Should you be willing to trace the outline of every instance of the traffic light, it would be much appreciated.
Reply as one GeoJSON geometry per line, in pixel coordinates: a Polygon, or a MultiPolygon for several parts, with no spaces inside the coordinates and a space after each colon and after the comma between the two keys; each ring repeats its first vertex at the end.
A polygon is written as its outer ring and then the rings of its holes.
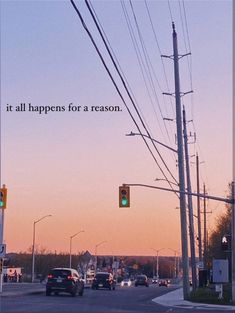
{"type": "Polygon", "coordinates": [[[130,207],[130,188],[131,187],[123,185],[125,186],[120,186],[119,189],[119,205],[120,209],[122,207],[130,207]]]}
{"type": "Polygon", "coordinates": [[[230,251],[231,249],[231,235],[224,235],[221,239],[221,249],[224,251],[230,251]]]}
{"type": "Polygon", "coordinates": [[[0,208],[5,209],[6,209],[7,194],[7,190],[4,186],[3,184],[3,188],[0,189],[0,208]]]}
{"type": "Polygon", "coordinates": [[[2,274],[3,270],[4,259],[2,258],[0,258],[0,274],[2,274]]]}

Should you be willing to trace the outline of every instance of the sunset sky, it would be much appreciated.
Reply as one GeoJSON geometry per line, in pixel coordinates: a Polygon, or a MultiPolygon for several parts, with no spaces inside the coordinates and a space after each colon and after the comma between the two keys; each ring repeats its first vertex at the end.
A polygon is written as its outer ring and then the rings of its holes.
{"type": "MultiPolygon", "coordinates": [[[[122,210],[118,206],[118,186],[124,183],[136,183],[168,187],[167,182],[154,180],[163,176],[140,136],[130,137],[124,136],[132,131],[138,132],[107,74],[70,1],[1,1],[1,138],[2,145],[1,160],[1,184],[8,186],[8,200],[5,218],[4,240],[8,252],[28,250],[32,244],[33,222],[48,214],[52,215],[36,225],[36,244],[51,251],[69,252],[69,237],[81,230],[85,231],[73,239],[73,253],[88,250],[94,254],[96,244],[107,241],[98,247],[98,254],[154,255],[152,248],[157,249],[166,248],[161,253],[165,255],[173,255],[168,248],[180,250],[179,200],[174,193],[138,187],[131,188],[131,208],[122,210]],[[66,112],[51,112],[47,114],[34,112],[16,112],[15,108],[22,102],[34,106],[65,106],[66,112]],[[70,103],[76,106],[120,106],[121,112],[67,112],[70,103]],[[12,112],[6,112],[7,104],[12,106],[12,112]]],[[[232,179],[232,1],[163,1],[147,1],[155,34],[152,29],[145,1],[131,1],[148,56],[155,71],[152,75],[155,87],[156,97],[147,78],[148,74],[144,74],[149,85],[149,94],[146,87],[127,25],[124,12],[128,13],[144,63],[145,61],[129,1],[92,1],[93,7],[129,84],[141,112],[153,138],[175,149],[175,121],[163,121],[163,117],[175,119],[175,97],[163,96],[161,92],[174,92],[173,60],[160,58],[160,54],[172,55],[172,18],[175,23],[178,39],[179,55],[191,52],[192,56],[180,59],[181,92],[186,92],[193,89],[194,93],[181,97],[186,109],[187,120],[194,120],[187,124],[189,134],[196,132],[196,142],[189,145],[190,155],[198,154],[201,162],[200,169],[201,191],[204,181],[208,194],[224,197],[228,194],[228,184],[232,179]]],[[[95,27],[84,1],[75,1],[82,15],[139,125],[141,125],[124,90],[95,27]]],[[[161,155],[177,180],[178,170],[174,153],[164,147],[158,146],[161,155]]],[[[224,209],[224,204],[209,200],[208,210],[214,212],[208,215],[209,229],[213,227],[216,218],[224,209]]],[[[190,158],[192,189],[196,191],[195,156],[190,158]]],[[[167,173],[156,152],[158,161],[167,173]]],[[[196,214],[196,200],[194,208],[196,214]]]]}

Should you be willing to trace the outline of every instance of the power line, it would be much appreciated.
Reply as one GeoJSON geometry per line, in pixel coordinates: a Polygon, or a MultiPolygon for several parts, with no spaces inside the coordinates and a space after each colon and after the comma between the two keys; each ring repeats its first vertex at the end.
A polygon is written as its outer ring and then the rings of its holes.
{"type": "MultiPolygon", "coordinates": [[[[170,94],[170,91],[168,79],[166,73],[165,65],[162,58],[161,57],[162,53],[160,47],[157,37],[156,33],[152,20],[148,5],[146,0],[145,0],[145,4],[148,15],[150,22],[152,30],[154,35],[155,41],[157,45],[160,56],[161,61],[163,68],[164,75],[166,82],[167,90],[170,94]]],[[[170,97],[170,101],[172,109],[173,114],[175,113],[173,108],[173,104],[171,99],[170,97]]]]}
{"type": "MultiPolygon", "coordinates": [[[[150,84],[152,87],[152,89],[156,89],[154,87],[153,81],[151,79],[151,74],[150,70],[148,66],[146,54],[145,54],[145,58],[146,64],[148,68],[148,72],[147,70],[143,59],[138,45],[130,19],[127,10],[125,6],[125,2],[121,1],[122,8],[129,32],[133,45],[137,58],[141,72],[144,82],[149,98],[150,101],[154,111],[156,119],[157,119],[160,130],[164,138],[164,135],[161,127],[160,124],[156,110],[148,87],[144,72],[145,72],[147,77],[150,82],[150,84]]],[[[155,98],[159,107],[159,102],[155,90],[155,98]]],[[[139,34],[140,34],[140,30],[138,29],[139,34]]],[[[159,108],[159,109],[161,113],[161,108],[159,108]]],[[[168,138],[170,142],[169,134],[168,138]]],[[[144,54],[145,52],[143,48],[143,50],[144,54]]],[[[142,43],[143,45],[143,40],[142,43]]]]}
{"type": "MultiPolygon", "coordinates": [[[[145,125],[143,120],[130,93],[124,80],[119,70],[115,61],[109,48],[107,44],[100,28],[96,20],[92,10],[89,4],[89,0],[85,0],[85,2],[90,13],[94,22],[101,37],[107,51],[118,74],[126,91],[129,98],[140,120],[142,125],[149,137],[154,147],[160,158],[166,169],[173,179],[174,179],[176,183],[177,181],[170,170],[160,153],[148,130],[145,125]]],[[[164,176],[170,185],[172,187],[170,183],[164,173],[164,176]]],[[[161,168],[161,170],[163,174],[163,170],[161,168]]]]}
{"type": "MultiPolygon", "coordinates": [[[[92,36],[84,20],[83,19],[81,14],[74,2],[75,1],[71,0],[70,1],[80,20],[83,27],[87,33],[93,45],[101,60],[103,65],[105,68],[121,99],[127,110],[138,130],[139,131],[144,142],[159,168],[162,173],[164,177],[168,182],[168,183],[173,191],[173,188],[170,182],[167,178],[165,174],[157,161],[157,160],[147,142],[142,134],[140,129],[130,110],[127,105],[115,81],[110,71],[107,66],[105,61],[92,36]]],[[[85,0],[85,2],[88,8],[90,13],[92,16],[102,38],[104,41],[104,38],[97,23],[89,5],[89,3],[85,0]]],[[[115,67],[118,72],[124,86],[126,90],[127,89],[126,85],[120,73],[114,60],[113,59],[112,55],[110,55],[110,56],[113,62],[115,67]]],[[[132,102],[143,125],[143,120],[142,120],[130,94],[127,90],[129,96],[132,100],[132,102]]],[[[107,50],[108,50],[110,54],[110,51],[107,46],[106,41],[105,44],[107,50]]],[[[171,173],[172,177],[176,181],[173,175],[171,173]]],[[[150,134],[147,131],[148,135],[150,134]]],[[[166,163],[165,166],[167,166],[166,163]]],[[[163,161],[165,164],[164,160],[163,161]]]]}
{"type": "Polygon", "coordinates": [[[140,29],[137,19],[134,9],[133,4],[132,6],[132,1],[130,0],[131,11],[132,11],[134,19],[138,34],[142,49],[144,55],[147,68],[149,75],[150,86],[151,86],[161,115],[164,125],[167,135],[169,142],[172,144],[167,127],[166,126],[165,120],[164,120],[162,112],[158,98],[154,84],[151,72],[151,69],[156,80],[160,90],[163,91],[161,87],[157,77],[154,69],[151,62],[148,52],[146,48],[144,40],[142,35],[140,29]]]}
{"type": "Polygon", "coordinates": [[[171,22],[173,22],[173,18],[171,9],[170,5],[170,1],[168,0],[168,6],[170,14],[171,20],[171,22]]]}
{"type": "Polygon", "coordinates": [[[96,18],[99,25],[102,31],[106,41],[112,53],[120,71],[129,89],[132,96],[135,101],[137,107],[141,114],[144,121],[148,128],[149,130],[149,127],[146,120],[145,121],[144,115],[138,103],[136,98],[126,77],[124,71],[123,71],[118,59],[111,45],[107,35],[106,34],[104,29],[97,15],[93,6],[90,1],[90,5],[96,18]]]}

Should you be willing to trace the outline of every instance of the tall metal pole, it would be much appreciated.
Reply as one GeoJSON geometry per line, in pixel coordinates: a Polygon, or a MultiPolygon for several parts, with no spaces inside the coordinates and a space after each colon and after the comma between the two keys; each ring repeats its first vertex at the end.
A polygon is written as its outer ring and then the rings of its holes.
{"type": "Polygon", "coordinates": [[[33,226],[33,236],[32,253],[32,267],[31,280],[32,284],[34,282],[35,272],[35,238],[36,234],[35,236],[36,230],[36,223],[40,222],[41,221],[47,217],[51,217],[53,215],[46,215],[36,221],[34,221],[33,226]]]}
{"type": "Polygon", "coordinates": [[[153,279],[155,276],[155,257],[153,255],[153,279]]]}
{"type": "MultiPolygon", "coordinates": [[[[3,244],[4,240],[4,220],[5,208],[1,208],[0,211],[0,244],[3,244]]],[[[0,293],[2,293],[3,279],[3,263],[2,263],[2,270],[1,268],[0,279],[0,293]]],[[[3,184],[2,188],[6,188],[6,186],[7,185],[3,184]]],[[[4,261],[4,258],[2,258],[2,262],[5,262],[4,261]]],[[[1,261],[1,257],[0,260],[1,261]]]]}
{"type": "MultiPolygon", "coordinates": [[[[203,201],[204,205],[204,212],[203,210],[204,216],[204,236],[203,240],[204,238],[203,252],[204,268],[206,268],[206,258],[207,242],[207,229],[206,214],[207,214],[206,209],[206,200],[205,197],[203,201]]],[[[205,185],[204,183],[203,185],[203,191],[204,195],[206,194],[205,185]]]]}
{"type": "Polygon", "coordinates": [[[179,178],[180,200],[180,209],[181,231],[181,236],[182,256],[183,278],[183,296],[185,300],[189,299],[190,292],[189,285],[189,275],[188,252],[187,225],[186,207],[185,194],[182,192],[185,192],[184,162],[183,142],[182,133],[181,103],[180,87],[179,68],[179,60],[177,42],[177,34],[175,30],[175,26],[172,22],[173,32],[173,40],[174,62],[175,89],[176,111],[177,137],[178,153],[178,164],[179,178]]]}
{"type": "MultiPolygon", "coordinates": [[[[198,245],[199,257],[199,261],[202,261],[202,244],[201,227],[201,219],[200,202],[200,197],[198,194],[197,199],[197,211],[198,229],[198,245]]],[[[197,194],[201,193],[200,192],[199,174],[199,158],[197,153],[196,158],[196,164],[197,188],[197,194]]]]}
{"type": "MultiPolygon", "coordinates": [[[[195,291],[197,287],[196,266],[195,248],[194,229],[193,210],[193,206],[192,195],[188,194],[188,201],[189,231],[190,242],[191,260],[192,280],[192,286],[194,291],[195,291]]],[[[183,116],[184,136],[185,157],[186,168],[187,186],[187,190],[190,194],[192,192],[190,174],[189,158],[188,149],[187,126],[186,128],[186,117],[185,108],[183,108],[183,116]]]]}
{"type": "Polygon", "coordinates": [[[231,247],[232,253],[232,301],[235,302],[235,183],[233,180],[232,185],[232,194],[231,192],[232,198],[232,233],[231,247]]]}
{"type": "Polygon", "coordinates": [[[72,264],[72,235],[70,238],[70,255],[69,264],[69,268],[73,267],[71,266],[72,264]]]}
{"type": "Polygon", "coordinates": [[[159,279],[159,249],[157,252],[157,260],[156,273],[157,279],[159,279]]]}
{"type": "Polygon", "coordinates": [[[32,269],[31,280],[33,284],[34,281],[35,265],[35,228],[36,222],[34,222],[33,225],[33,237],[32,252],[32,269]]]}
{"type": "Polygon", "coordinates": [[[72,266],[72,239],[79,234],[85,231],[83,230],[80,231],[71,236],[70,237],[70,253],[69,264],[69,268],[73,267],[72,266]]]}
{"type": "Polygon", "coordinates": [[[98,261],[97,254],[97,248],[101,245],[105,243],[107,243],[107,241],[103,241],[95,245],[95,274],[97,271],[97,259],[98,261]]]}

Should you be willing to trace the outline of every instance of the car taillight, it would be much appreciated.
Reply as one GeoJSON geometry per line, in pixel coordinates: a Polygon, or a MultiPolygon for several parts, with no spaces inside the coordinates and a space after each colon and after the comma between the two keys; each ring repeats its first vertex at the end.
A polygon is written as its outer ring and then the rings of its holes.
{"type": "Polygon", "coordinates": [[[50,279],[54,278],[53,277],[53,275],[52,274],[48,274],[47,278],[50,279]]]}
{"type": "Polygon", "coordinates": [[[69,280],[73,280],[73,277],[70,275],[68,275],[67,278],[69,280]]]}

